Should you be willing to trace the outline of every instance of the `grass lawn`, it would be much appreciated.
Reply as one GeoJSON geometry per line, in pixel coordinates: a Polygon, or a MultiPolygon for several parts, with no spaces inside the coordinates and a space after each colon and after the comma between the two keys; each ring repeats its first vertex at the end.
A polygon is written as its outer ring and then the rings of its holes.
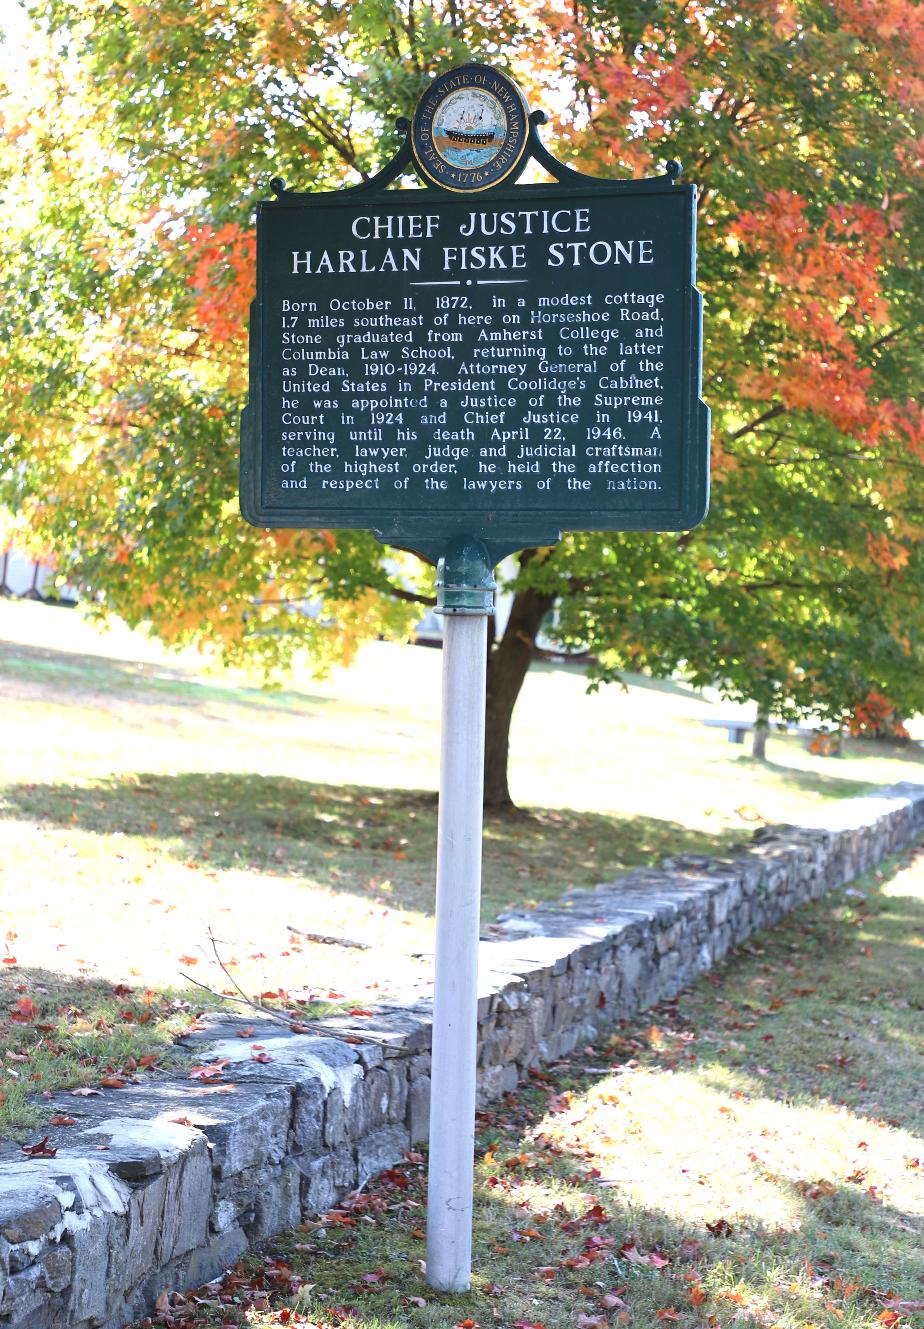
{"type": "MultiPolygon", "coordinates": [[[[377,643],[352,668],[322,683],[298,673],[289,689],[267,693],[245,676],[207,673],[196,656],[172,657],[125,628],[102,636],[70,609],[0,599],[0,1012],[0,1039],[20,1061],[0,1067],[0,1131],[29,1123],[25,1091],[130,1068],[126,1062],[168,1052],[171,1032],[191,1007],[209,1001],[190,979],[225,991],[230,984],[215,962],[210,932],[226,967],[249,993],[287,993],[309,1004],[373,999],[428,980],[432,929],[440,693],[438,651],[377,643]],[[348,950],[308,942],[291,929],[365,940],[369,950],[348,950]],[[122,1043],[109,1044],[115,1019],[122,1043]]],[[[542,664],[531,672],[515,717],[510,776],[519,814],[488,818],[485,832],[484,915],[489,920],[509,904],[521,907],[675,852],[723,848],[762,821],[802,820],[823,802],[894,780],[921,777],[921,750],[850,743],[845,760],[812,756],[796,738],[771,738],[769,763],[757,763],[701,720],[729,710],[680,685],[633,679],[627,692],[614,687],[588,698],[576,666],[542,664]]]]}
{"type": "Polygon", "coordinates": [[[924,852],[919,851],[756,936],[697,986],[534,1078],[530,1085],[478,1120],[473,1291],[460,1297],[431,1293],[423,1276],[425,1197],[423,1158],[416,1154],[322,1219],[274,1241],[271,1253],[246,1260],[228,1279],[189,1299],[175,1295],[158,1324],[339,1329],[597,1329],[658,1329],[886,1329],[924,1325],[924,1033],[924,852]]]}

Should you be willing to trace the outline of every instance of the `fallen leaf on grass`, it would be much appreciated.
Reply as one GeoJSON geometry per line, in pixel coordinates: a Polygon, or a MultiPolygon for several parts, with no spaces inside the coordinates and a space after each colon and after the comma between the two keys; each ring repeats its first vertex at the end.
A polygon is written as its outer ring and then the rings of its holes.
{"type": "Polygon", "coordinates": [[[655,1252],[645,1253],[639,1250],[636,1244],[632,1242],[623,1245],[619,1250],[618,1254],[632,1264],[660,1269],[668,1265],[670,1261],[665,1257],[655,1252]]]}
{"type": "Polygon", "coordinates": [[[733,1233],[732,1225],[724,1217],[718,1219],[713,1222],[706,1222],[706,1228],[714,1237],[730,1237],[733,1233]]]}
{"type": "Polygon", "coordinates": [[[660,1309],[656,1313],[657,1319],[663,1321],[675,1321],[680,1318],[679,1313],[673,1307],[660,1309]]]}
{"type": "Polygon", "coordinates": [[[604,1294],[601,1298],[601,1303],[606,1310],[621,1309],[625,1308],[626,1304],[619,1293],[626,1289],[622,1288],[618,1290],[612,1290],[604,1294]]]}
{"type": "Polygon", "coordinates": [[[608,1329],[609,1321],[605,1315],[588,1315],[582,1312],[580,1312],[576,1320],[576,1325],[577,1329],[608,1329]]]}
{"type": "Polygon", "coordinates": [[[414,1306],[418,1308],[422,1308],[426,1307],[427,1303],[426,1299],[422,1297],[409,1295],[401,1299],[403,1305],[404,1304],[414,1306]]]}
{"type": "Polygon", "coordinates": [[[36,1009],[32,1000],[28,997],[24,997],[14,1004],[10,1010],[10,1018],[17,1023],[27,1023],[34,1020],[36,1013],[36,1009]]]}
{"type": "Polygon", "coordinates": [[[796,1188],[806,1199],[813,1200],[831,1197],[837,1193],[837,1186],[828,1180],[820,1179],[814,1182],[802,1181],[796,1182],[796,1188]]]}

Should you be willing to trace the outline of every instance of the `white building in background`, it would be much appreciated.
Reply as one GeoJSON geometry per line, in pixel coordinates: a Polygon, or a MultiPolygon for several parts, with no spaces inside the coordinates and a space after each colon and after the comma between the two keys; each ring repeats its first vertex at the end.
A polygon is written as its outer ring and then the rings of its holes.
{"type": "Polygon", "coordinates": [[[50,564],[30,558],[14,549],[8,549],[0,554],[0,593],[23,598],[45,599],[50,598],[73,602],[78,599],[76,588],[68,585],[59,588],[54,585],[54,569],[50,564]]]}

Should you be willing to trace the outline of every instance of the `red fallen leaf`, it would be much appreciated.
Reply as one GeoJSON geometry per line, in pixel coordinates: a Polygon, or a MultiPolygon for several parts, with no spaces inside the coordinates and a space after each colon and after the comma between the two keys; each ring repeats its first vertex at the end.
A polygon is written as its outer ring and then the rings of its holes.
{"type": "Polygon", "coordinates": [[[372,1017],[374,1013],[369,1010],[358,1008],[349,1009],[349,1015],[357,1017],[372,1017]]]}
{"type": "Polygon", "coordinates": [[[290,1320],[292,1312],[289,1308],[283,1308],[279,1311],[278,1316],[279,1322],[285,1324],[290,1320]]]}
{"type": "Polygon", "coordinates": [[[513,1322],[512,1329],[545,1329],[545,1326],[540,1321],[530,1321],[521,1320],[513,1322]]]}
{"type": "Polygon", "coordinates": [[[115,1076],[102,1077],[99,1082],[100,1086],[104,1088],[121,1089],[125,1086],[126,1081],[115,1076]]]}
{"type": "Polygon", "coordinates": [[[733,1233],[733,1229],[731,1224],[724,1218],[719,1218],[717,1221],[705,1223],[707,1229],[714,1237],[730,1237],[733,1233]]]}
{"type": "Polygon", "coordinates": [[[173,1124],[178,1124],[185,1127],[194,1127],[193,1121],[183,1114],[166,1119],[173,1124]]]}
{"type": "Polygon", "coordinates": [[[668,1308],[660,1309],[656,1312],[657,1319],[662,1321],[667,1320],[674,1321],[680,1318],[679,1313],[672,1307],[668,1308]]]}
{"type": "Polygon", "coordinates": [[[383,1268],[380,1268],[374,1271],[364,1273],[360,1276],[363,1283],[374,1285],[384,1282],[387,1277],[383,1268]]]}
{"type": "Polygon", "coordinates": [[[49,1145],[49,1136],[46,1135],[42,1140],[31,1146],[21,1146],[21,1151],[26,1155],[33,1158],[54,1158],[57,1152],[56,1148],[49,1145]]]}
{"type": "Polygon", "coordinates": [[[308,1034],[312,1033],[310,1026],[295,1022],[294,1022],[289,1025],[290,1032],[298,1034],[308,1034]]]}
{"type": "Polygon", "coordinates": [[[221,1075],[225,1067],[230,1064],[230,1059],[221,1059],[209,1064],[196,1066],[189,1071],[189,1078],[201,1080],[208,1080],[213,1079],[221,1075]]]}
{"type": "Polygon", "coordinates": [[[887,1329],[892,1329],[900,1323],[902,1316],[897,1312],[890,1309],[885,1309],[877,1317],[875,1323],[883,1326],[887,1329]]]}
{"type": "Polygon", "coordinates": [[[670,1260],[656,1252],[644,1253],[639,1250],[636,1243],[624,1244],[617,1253],[632,1264],[646,1266],[660,1269],[668,1265],[670,1260]]]}
{"type": "Polygon", "coordinates": [[[692,1282],[690,1289],[690,1301],[693,1306],[698,1306],[707,1300],[707,1294],[699,1282],[692,1282]]]}
{"type": "Polygon", "coordinates": [[[364,1041],[357,1037],[344,1035],[341,1041],[351,1044],[361,1045],[364,1041]]]}
{"type": "Polygon", "coordinates": [[[10,1017],[14,1022],[21,1023],[27,1023],[33,1021],[36,1015],[36,1008],[31,998],[27,997],[23,997],[17,1002],[13,1006],[10,1011],[10,1017]]]}
{"type": "Polygon", "coordinates": [[[66,1126],[76,1124],[77,1119],[64,1115],[56,1115],[50,1119],[50,1124],[54,1126],[66,1126]]]}
{"type": "Polygon", "coordinates": [[[7,956],[2,958],[2,962],[4,965],[13,966],[17,965],[17,960],[15,956],[7,956]]]}
{"type": "Polygon", "coordinates": [[[147,1069],[155,1065],[158,1059],[155,1054],[150,1054],[139,1058],[137,1067],[147,1069]]]}
{"type": "Polygon", "coordinates": [[[112,990],[112,994],[121,997],[126,996],[131,994],[132,990],[131,988],[119,982],[112,990]]]}
{"type": "Polygon", "coordinates": [[[559,1271],[557,1266],[539,1266],[533,1271],[550,1282],[555,1277],[559,1271]]]}
{"type": "Polygon", "coordinates": [[[236,1037],[243,1039],[252,1037],[255,1032],[254,1027],[246,1027],[236,1032],[236,1037]]]}
{"type": "Polygon", "coordinates": [[[454,1329],[481,1329],[477,1322],[470,1318],[467,1318],[455,1324],[454,1329]]]}

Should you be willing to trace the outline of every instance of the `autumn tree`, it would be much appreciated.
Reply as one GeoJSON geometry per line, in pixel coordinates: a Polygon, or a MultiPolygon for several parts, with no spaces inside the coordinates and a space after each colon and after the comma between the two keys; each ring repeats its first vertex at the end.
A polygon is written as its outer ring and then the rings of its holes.
{"type": "Polygon", "coordinates": [[[12,79],[2,118],[6,173],[0,353],[4,376],[2,493],[17,522],[58,553],[63,573],[92,587],[102,605],[175,641],[204,640],[228,658],[281,667],[302,648],[321,661],[346,657],[364,635],[404,632],[431,595],[431,569],[382,549],[365,533],[253,531],[241,522],[236,507],[236,422],[246,388],[246,315],[253,273],[253,205],[273,175],[318,190],[367,177],[432,75],[471,58],[506,66],[550,119],[546,141],[576,167],[609,177],[655,173],[676,156],[699,189],[699,283],[706,297],[705,391],[714,419],[713,505],[706,525],[685,535],[581,535],[520,555],[510,622],[489,653],[486,802],[508,804],[507,749],[511,717],[543,621],[556,605],[561,639],[593,650],[599,680],[632,666],[666,675],[679,667],[778,718],[818,712],[836,722],[872,690],[884,691],[906,712],[923,705],[919,479],[924,449],[920,405],[922,94],[924,17],[910,0],[741,0],[737,4],[639,0],[461,6],[454,0],[346,3],[166,0],[161,5],[34,0],[31,79],[12,79]]]}

